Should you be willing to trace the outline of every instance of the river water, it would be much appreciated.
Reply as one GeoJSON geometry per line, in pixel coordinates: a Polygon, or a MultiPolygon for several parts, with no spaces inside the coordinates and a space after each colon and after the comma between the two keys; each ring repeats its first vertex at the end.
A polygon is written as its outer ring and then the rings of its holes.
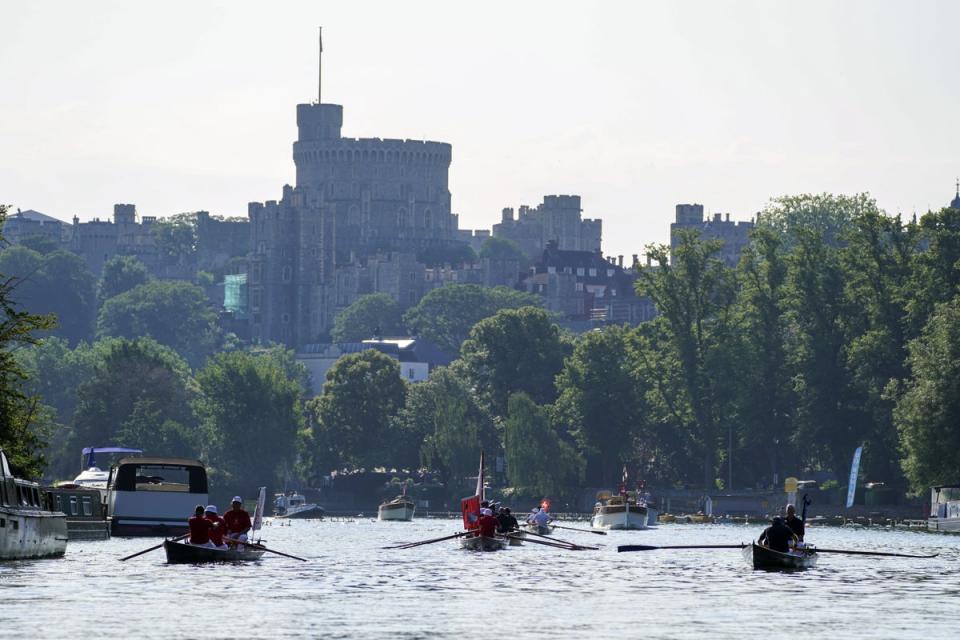
{"type": "Polygon", "coordinates": [[[384,545],[442,536],[458,530],[457,521],[425,519],[409,523],[382,523],[360,518],[341,522],[291,521],[287,527],[274,522],[263,528],[263,538],[270,547],[306,557],[306,563],[267,554],[262,561],[247,565],[195,566],[166,564],[162,549],[126,562],[117,559],[156,543],[155,539],[117,539],[99,542],[71,542],[63,559],[0,564],[0,638],[38,639],[43,638],[424,638],[524,636],[558,638],[751,638],[755,637],[866,638],[960,637],[960,537],[899,530],[810,527],[806,540],[822,547],[941,554],[935,559],[879,558],[821,554],[818,568],[796,573],[769,573],[750,569],[737,550],[615,552],[618,544],[719,544],[747,542],[762,530],[756,525],[663,525],[643,532],[612,532],[606,536],[565,531],[561,537],[581,543],[600,543],[600,551],[563,551],[531,544],[487,554],[463,551],[452,540],[407,550],[383,550],[384,545]]]}

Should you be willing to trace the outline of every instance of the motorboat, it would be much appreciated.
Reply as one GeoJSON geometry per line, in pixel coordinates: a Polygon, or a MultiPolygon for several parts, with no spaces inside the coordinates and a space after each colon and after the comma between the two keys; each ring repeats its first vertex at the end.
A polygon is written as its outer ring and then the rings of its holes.
{"type": "Polygon", "coordinates": [[[306,498],[301,494],[297,492],[286,492],[274,495],[274,517],[282,519],[323,519],[325,512],[323,508],[316,504],[306,502],[306,498]]]}
{"type": "Polygon", "coordinates": [[[744,559],[755,569],[774,570],[793,570],[809,568],[816,565],[819,556],[814,548],[792,549],[786,553],[777,551],[758,544],[754,542],[744,547],[742,551],[744,559]]]}
{"type": "Polygon", "coordinates": [[[624,495],[612,495],[607,490],[598,493],[590,526],[597,529],[630,530],[646,529],[649,525],[649,515],[647,506],[642,501],[637,499],[636,492],[628,492],[624,495]]]}
{"type": "Polygon", "coordinates": [[[180,458],[124,457],[110,471],[106,498],[107,510],[112,536],[178,535],[187,531],[187,520],[192,515],[197,504],[208,504],[208,486],[205,466],[199,460],[180,458]]]}
{"type": "Polygon", "coordinates": [[[13,476],[6,455],[0,448],[0,560],[13,560],[64,556],[68,540],[66,517],[63,513],[52,510],[45,502],[38,484],[13,476]]]}
{"type": "Polygon", "coordinates": [[[949,532],[956,533],[960,532],[960,485],[945,485],[931,487],[930,513],[927,523],[928,531],[941,532],[949,532]]]}
{"type": "Polygon", "coordinates": [[[378,506],[378,520],[385,521],[412,521],[415,511],[415,503],[412,499],[405,495],[401,495],[391,500],[385,501],[378,506]]]}
{"type": "Polygon", "coordinates": [[[87,488],[100,490],[102,494],[106,495],[110,472],[99,467],[96,458],[96,453],[107,454],[131,454],[138,455],[143,453],[141,449],[117,447],[87,447],[82,450],[81,461],[81,472],[69,483],[58,483],[57,487],[72,488],[87,488]]]}

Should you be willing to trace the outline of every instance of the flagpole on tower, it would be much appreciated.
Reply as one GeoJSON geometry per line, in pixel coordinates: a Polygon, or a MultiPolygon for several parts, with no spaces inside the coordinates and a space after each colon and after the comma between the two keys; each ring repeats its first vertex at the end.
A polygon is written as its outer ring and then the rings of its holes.
{"type": "Polygon", "coordinates": [[[322,39],[322,27],[318,27],[319,39],[318,69],[318,104],[322,104],[322,54],[323,50],[322,39]]]}

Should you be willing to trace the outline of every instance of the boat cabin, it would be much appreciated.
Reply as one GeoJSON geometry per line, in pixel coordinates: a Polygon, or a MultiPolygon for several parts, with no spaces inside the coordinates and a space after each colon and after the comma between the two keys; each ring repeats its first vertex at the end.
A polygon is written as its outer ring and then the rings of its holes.
{"type": "Polygon", "coordinates": [[[931,504],[928,522],[928,529],[932,531],[960,532],[960,485],[945,485],[931,487],[931,504]]]}
{"type": "Polygon", "coordinates": [[[43,489],[43,492],[50,510],[66,514],[68,537],[72,540],[77,539],[96,540],[109,538],[109,523],[106,517],[106,507],[103,501],[103,493],[97,489],[66,485],[43,489]]]}
{"type": "Polygon", "coordinates": [[[62,556],[65,552],[67,539],[66,521],[63,514],[51,511],[45,502],[38,483],[14,477],[5,454],[0,448],[0,560],[52,557],[62,556]]]}
{"type": "Polygon", "coordinates": [[[106,504],[111,525],[111,534],[117,536],[150,535],[176,535],[187,531],[187,522],[197,504],[208,504],[208,490],[207,477],[204,465],[198,460],[178,458],[121,458],[109,474],[106,504]]]}

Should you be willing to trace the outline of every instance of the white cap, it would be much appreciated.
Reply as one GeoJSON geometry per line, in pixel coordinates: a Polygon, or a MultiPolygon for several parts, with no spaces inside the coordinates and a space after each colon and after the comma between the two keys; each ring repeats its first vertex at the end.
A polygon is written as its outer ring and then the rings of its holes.
{"type": "Polygon", "coordinates": [[[481,515],[490,516],[492,516],[492,510],[488,508],[484,508],[482,509],[481,510],[481,515]]]}
{"type": "Polygon", "coordinates": [[[242,503],[242,500],[240,496],[234,496],[232,500],[232,502],[238,502],[242,503]]]}
{"type": "Polygon", "coordinates": [[[216,514],[218,511],[216,506],[214,505],[208,505],[205,510],[205,512],[208,512],[216,514]]]}

